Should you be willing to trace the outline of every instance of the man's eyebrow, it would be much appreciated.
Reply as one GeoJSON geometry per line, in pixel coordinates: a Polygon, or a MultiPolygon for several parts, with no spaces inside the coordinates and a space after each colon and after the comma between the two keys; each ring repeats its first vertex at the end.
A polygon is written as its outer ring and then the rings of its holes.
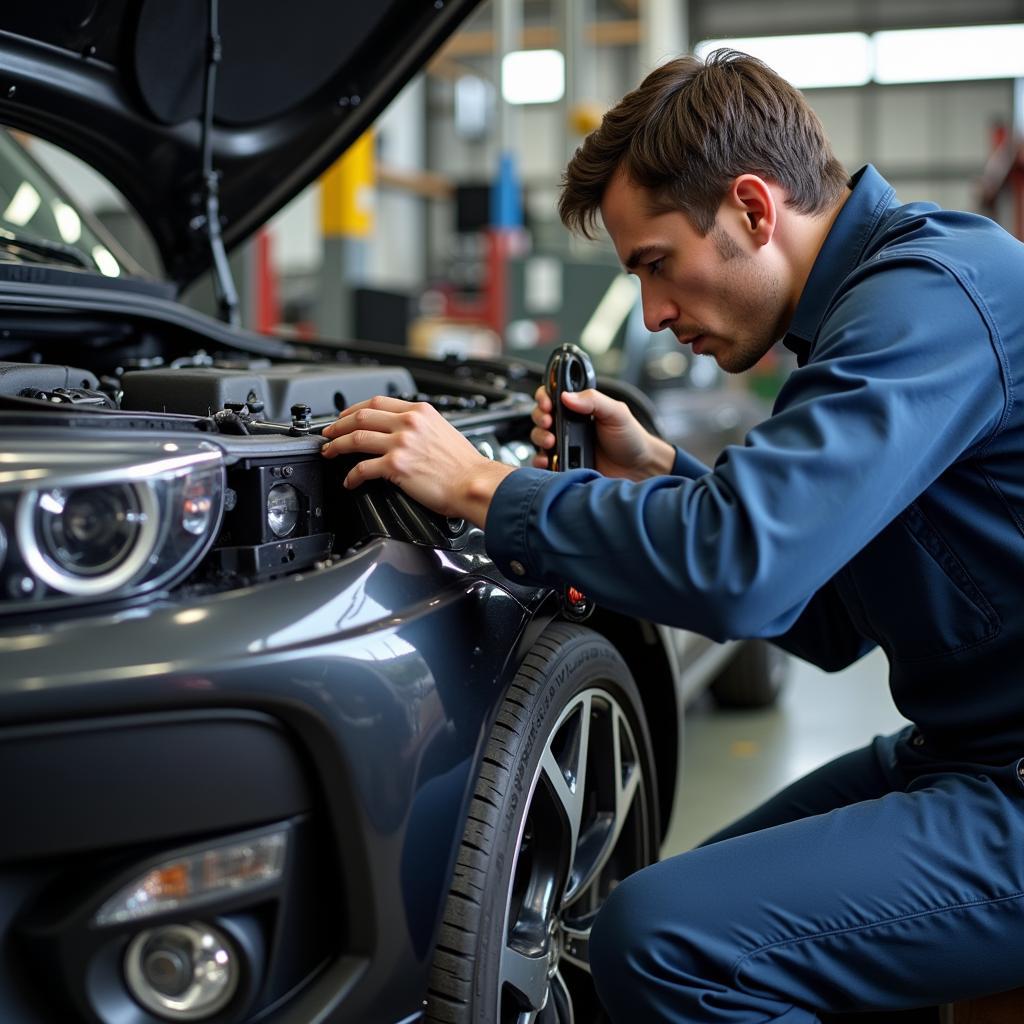
{"type": "Polygon", "coordinates": [[[662,247],[654,245],[648,245],[639,247],[633,250],[625,261],[624,266],[626,270],[632,272],[645,258],[653,253],[662,251],[662,247]]]}

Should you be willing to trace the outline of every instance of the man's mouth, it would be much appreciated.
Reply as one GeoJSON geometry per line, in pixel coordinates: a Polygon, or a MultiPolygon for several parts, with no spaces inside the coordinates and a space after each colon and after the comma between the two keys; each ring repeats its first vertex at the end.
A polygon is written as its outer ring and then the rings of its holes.
{"type": "Polygon", "coordinates": [[[695,353],[699,354],[706,340],[705,335],[701,333],[697,333],[678,337],[679,342],[683,345],[691,345],[695,353]]]}

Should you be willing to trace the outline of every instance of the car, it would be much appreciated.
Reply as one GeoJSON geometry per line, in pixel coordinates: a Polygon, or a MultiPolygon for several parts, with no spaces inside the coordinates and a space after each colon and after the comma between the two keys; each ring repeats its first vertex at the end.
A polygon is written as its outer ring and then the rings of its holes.
{"type": "MultiPolygon", "coordinates": [[[[483,452],[516,466],[530,461],[530,409],[541,371],[513,359],[419,358],[401,347],[260,336],[238,327],[225,256],[354,140],[474,5],[471,0],[353,4],[188,3],[65,0],[6,11],[0,37],[0,190],[0,710],[0,768],[6,781],[0,808],[0,1020],[28,1024],[153,1024],[168,1021],[382,1024],[598,1021],[586,944],[593,916],[619,880],[657,859],[680,781],[680,739],[686,693],[745,649],[717,644],[693,653],[689,635],[599,608],[586,623],[565,621],[555,592],[506,579],[487,557],[482,530],[429,512],[381,480],[347,492],[341,467],[320,457],[321,430],[344,406],[382,392],[433,404],[483,452]],[[124,193],[150,231],[168,277],[149,278],[34,160],[25,132],[87,161],[124,193]],[[212,267],[224,316],[215,319],[181,303],[182,289],[212,267]]],[[[608,382],[654,428],[643,396],[608,382]]]]}

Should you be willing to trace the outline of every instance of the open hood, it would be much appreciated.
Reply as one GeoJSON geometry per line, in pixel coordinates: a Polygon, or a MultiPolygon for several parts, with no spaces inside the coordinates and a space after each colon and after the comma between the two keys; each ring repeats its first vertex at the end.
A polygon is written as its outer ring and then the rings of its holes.
{"type": "MultiPolygon", "coordinates": [[[[209,0],[53,0],[42,4],[6,4],[0,23],[0,122],[49,140],[85,160],[122,191],[151,229],[170,277],[182,287],[209,267],[211,256],[202,223],[204,208],[201,132],[209,32],[209,0]]],[[[322,172],[353,142],[452,32],[479,0],[218,0],[222,59],[218,67],[212,132],[213,164],[219,174],[222,233],[228,249],[242,241],[322,172]]]]}

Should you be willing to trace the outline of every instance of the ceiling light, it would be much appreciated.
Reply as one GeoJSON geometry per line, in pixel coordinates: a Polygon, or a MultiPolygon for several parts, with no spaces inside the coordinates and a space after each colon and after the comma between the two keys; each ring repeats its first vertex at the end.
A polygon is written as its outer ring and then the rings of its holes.
{"type": "Polygon", "coordinates": [[[710,52],[723,47],[740,51],[760,59],[794,86],[801,89],[827,87],[863,86],[872,79],[871,41],[865,33],[849,32],[798,35],[716,39],[701,41],[694,50],[698,57],[705,58],[710,52]]]}
{"type": "Polygon", "coordinates": [[[633,275],[618,274],[612,281],[580,336],[581,345],[592,354],[599,356],[608,351],[623,323],[637,301],[638,295],[638,281],[633,275]]]}
{"type": "Polygon", "coordinates": [[[75,244],[81,238],[81,221],[77,212],[68,204],[60,200],[54,200],[51,205],[58,229],[63,240],[69,244],[75,244]]]}
{"type": "Polygon", "coordinates": [[[1013,78],[1024,76],[1024,24],[1011,24],[887,31],[875,33],[875,80],[882,84],[1013,78]]]}
{"type": "Polygon", "coordinates": [[[502,95],[506,102],[512,104],[532,104],[557,102],[563,97],[565,90],[565,61],[563,53],[556,50],[511,51],[502,58],[502,95]]]}
{"type": "Polygon", "coordinates": [[[120,267],[114,256],[105,247],[98,245],[94,245],[91,251],[92,256],[97,266],[102,274],[109,277],[118,277],[120,274],[120,267]]]}
{"type": "Polygon", "coordinates": [[[3,218],[9,222],[18,226],[24,226],[31,220],[40,206],[41,198],[37,190],[28,181],[23,181],[18,188],[3,214],[3,218]]]}

